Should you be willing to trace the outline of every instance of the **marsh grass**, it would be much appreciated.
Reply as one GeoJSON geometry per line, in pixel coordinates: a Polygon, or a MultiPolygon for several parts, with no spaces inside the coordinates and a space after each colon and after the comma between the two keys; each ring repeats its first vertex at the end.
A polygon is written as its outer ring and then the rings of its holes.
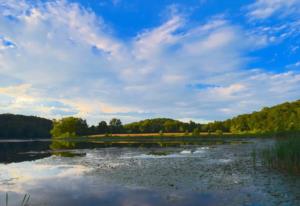
{"type": "MultiPolygon", "coordinates": [[[[21,203],[21,206],[29,206],[30,195],[29,194],[25,194],[21,203]]],[[[9,201],[9,197],[7,192],[6,194],[5,201],[5,206],[8,206],[9,201]]]]}
{"type": "Polygon", "coordinates": [[[273,168],[290,173],[298,175],[300,175],[300,138],[294,137],[289,138],[277,140],[277,141],[274,146],[268,148],[262,151],[262,155],[264,163],[268,166],[268,167],[273,168]]]}
{"type": "Polygon", "coordinates": [[[251,153],[252,160],[252,164],[255,169],[256,168],[256,164],[257,160],[256,161],[257,157],[257,153],[255,148],[254,147],[251,153]]]}

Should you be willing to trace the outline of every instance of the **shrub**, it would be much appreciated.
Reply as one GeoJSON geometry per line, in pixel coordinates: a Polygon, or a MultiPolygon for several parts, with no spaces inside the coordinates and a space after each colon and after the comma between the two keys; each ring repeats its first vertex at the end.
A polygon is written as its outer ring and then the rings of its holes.
{"type": "Polygon", "coordinates": [[[194,135],[192,136],[200,136],[200,132],[199,128],[196,128],[194,129],[192,134],[194,135]]]}
{"type": "Polygon", "coordinates": [[[185,136],[189,136],[189,131],[187,129],[184,134],[185,136]]]}
{"type": "Polygon", "coordinates": [[[223,135],[223,131],[221,130],[216,130],[216,134],[219,135],[223,135]]]}

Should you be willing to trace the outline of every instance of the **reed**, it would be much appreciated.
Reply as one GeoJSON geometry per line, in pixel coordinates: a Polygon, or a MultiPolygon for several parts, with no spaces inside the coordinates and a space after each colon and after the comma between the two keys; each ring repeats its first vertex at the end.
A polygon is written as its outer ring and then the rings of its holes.
{"type": "MultiPolygon", "coordinates": [[[[25,194],[21,203],[21,206],[29,206],[30,196],[29,194],[25,194]]],[[[9,197],[7,192],[6,194],[5,201],[5,206],[8,206],[9,201],[9,197]]]]}
{"type": "Polygon", "coordinates": [[[274,146],[268,148],[262,151],[262,155],[264,162],[268,167],[273,168],[290,173],[297,174],[295,175],[300,175],[300,138],[298,137],[289,137],[291,138],[277,140],[277,141],[274,146]]]}

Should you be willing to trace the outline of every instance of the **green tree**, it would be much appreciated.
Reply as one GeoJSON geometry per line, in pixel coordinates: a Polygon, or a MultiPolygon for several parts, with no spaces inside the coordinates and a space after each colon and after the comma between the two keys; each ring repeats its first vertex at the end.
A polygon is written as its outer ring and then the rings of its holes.
{"type": "Polygon", "coordinates": [[[164,131],[167,132],[177,132],[179,130],[179,126],[177,122],[175,121],[174,121],[169,120],[165,122],[163,126],[164,126],[164,131]]]}
{"type": "Polygon", "coordinates": [[[244,114],[222,122],[218,121],[208,124],[209,130],[214,131],[220,130],[224,132],[228,132],[229,131],[234,133],[247,132],[255,133],[276,132],[296,131],[300,131],[300,100],[293,102],[288,102],[271,107],[265,107],[260,111],[249,114],[244,114]]]}
{"type": "Polygon", "coordinates": [[[97,127],[97,132],[101,134],[104,134],[108,132],[108,126],[106,122],[105,121],[101,121],[101,123],[100,121],[97,127]]]}
{"type": "Polygon", "coordinates": [[[59,120],[54,120],[53,123],[53,128],[51,131],[52,137],[63,138],[71,137],[75,137],[83,135],[86,135],[88,132],[88,126],[85,120],[84,120],[80,118],[71,117],[67,117],[59,120]]]}
{"type": "Polygon", "coordinates": [[[196,129],[197,128],[197,124],[195,122],[191,121],[189,123],[189,130],[193,132],[195,128],[196,129]]]}
{"type": "Polygon", "coordinates": [[[114,118],[110,120],[109,125],[111,132],[112,133],[121,133],[123,129],[123,126],[121,120],[116,118],[114,118]]]}
{"type": "Polygon", "coordinates": [[[0,139],[2,138],[6,139],[11,138],[28,138],[32,139],[39,138],[47,138],[51,137],[50,131],[52,127],[52,121],[47,119],[33,116],[16,115],[12,114],[0,114],[0,139]]]}

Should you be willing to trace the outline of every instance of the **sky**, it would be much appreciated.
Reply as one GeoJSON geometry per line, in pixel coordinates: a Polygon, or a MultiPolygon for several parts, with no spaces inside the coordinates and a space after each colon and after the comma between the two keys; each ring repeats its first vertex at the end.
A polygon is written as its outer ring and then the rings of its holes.
{"type": "Polygon", "coordinates": [[[120,118],[125,123],[148,118],[167,117],[185,121],[191,120],[201,122],[226,119],[242,113],[247,113],[280,103],[300,99],[300,0],[142,0],[0,0],[0,113],[10,113],[39,116],[54,119],[70,116],[75,116],[87,119],[89,124],[96,124],[102,120],[108,120],[114,117],[120,118]]]}

